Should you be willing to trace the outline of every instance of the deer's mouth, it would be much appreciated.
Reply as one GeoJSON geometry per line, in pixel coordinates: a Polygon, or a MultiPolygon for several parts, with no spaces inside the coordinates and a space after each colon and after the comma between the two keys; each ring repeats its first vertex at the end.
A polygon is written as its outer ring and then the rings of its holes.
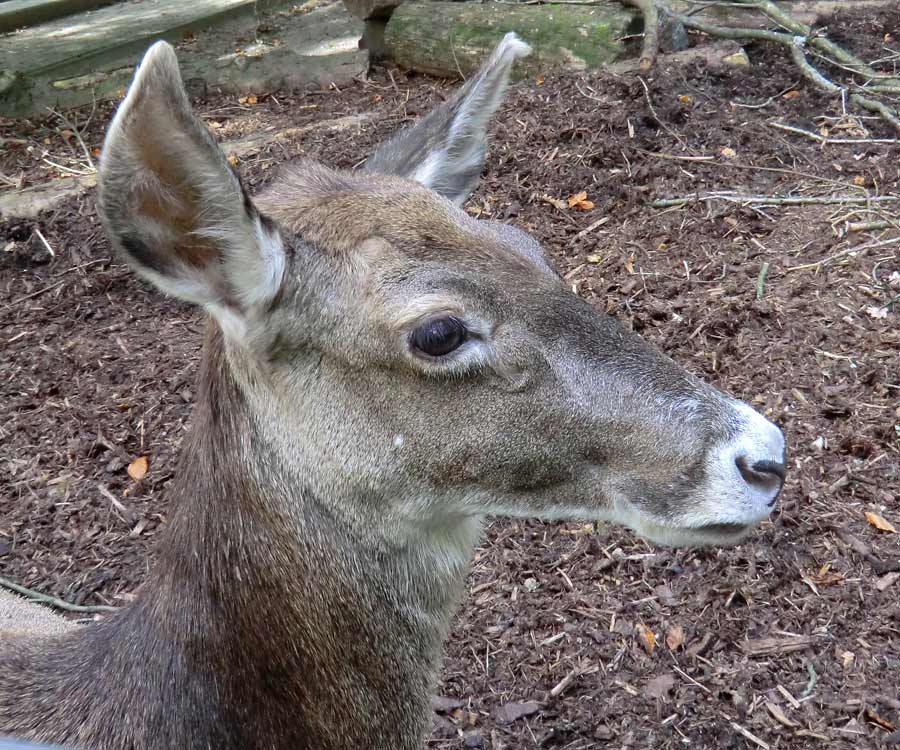
{"type": "Polygon", "coordinates": [[[752,528],[752,524],[728,523],[714,523],[692,528],[701,533],[721,537],[736,537],[745,535],[752,528]]]}

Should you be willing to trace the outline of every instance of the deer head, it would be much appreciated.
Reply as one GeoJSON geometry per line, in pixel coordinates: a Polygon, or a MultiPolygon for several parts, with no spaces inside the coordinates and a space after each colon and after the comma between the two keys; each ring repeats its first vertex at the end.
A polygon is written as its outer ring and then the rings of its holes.
{"type": "Polygon", "coordinates": [[[570,291],[532,237],[509,224],[475,220],[460,209],[483,167],[488,122],[501,100],[512,62],[530,48],[510,33],[477,76],[413,128],[402,132],[381,147],[360,171],[336,171],[312,162],[288,165],[279,183],[250,199],[206,128],[192,115],[171,46],[158,42],[147,54],[109,131],[100,174],[102,212],[109,235],[133,267],[165,292],[205,307],[222,331],[226,359],[262,439],[249,449],[259,475],[275,465],[283,504],[291,505],[295,485],[312,490],[362,538],[399,546],[414,538],[448,539],[483,514],[610,519],[664,544],[735,544],[771,512],[784,479],[784,442],[780,430],[748,406],[702,382],[570,291]]]}

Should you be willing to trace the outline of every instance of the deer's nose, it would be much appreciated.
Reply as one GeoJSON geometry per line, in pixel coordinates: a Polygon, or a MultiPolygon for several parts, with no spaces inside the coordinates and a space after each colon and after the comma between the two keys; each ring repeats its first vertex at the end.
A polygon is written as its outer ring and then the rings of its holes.
{"type": "Polygon", "coordinates": [[[739,455],[735,460],[738,469],[745,482],[753,488],[772,495],[769,506],[773,506],[777,500],[777,496],[784,483],[786,470],[784,463],[772,460],[758,460],[754,461],[746,455],[739,455]]]}

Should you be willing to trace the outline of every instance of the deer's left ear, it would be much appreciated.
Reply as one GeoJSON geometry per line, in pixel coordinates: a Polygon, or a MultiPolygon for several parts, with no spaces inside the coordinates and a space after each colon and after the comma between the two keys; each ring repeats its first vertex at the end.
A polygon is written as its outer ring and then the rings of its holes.
{"type": "Polygon", "coordinates": [[[146,53],[130,89],[111,124],[103,147],[99,178],[100,208],[109,235],[131,266],[165,292],[205,307],[217,320],[226,333],[243,336],[246,317],[252,307],[268,303],[280,289],[286,262],[281,237],[273,224],[260,215],[204,125],[192,115],[172,46],[159,41],[146,53]]]}
{"type": "Polygon", "coordinates": [[[507,33],[474,78],[467,82],[453,98],[437,107],[416,125],[402,131],[378,148],[364,166],[363,170],[403,176],[418,181],[460,206],[478,183],[484,164],[488,130],[491,118],[503,100],[513,62],[531,52],[530,46],[513,33],[507,33]]]}

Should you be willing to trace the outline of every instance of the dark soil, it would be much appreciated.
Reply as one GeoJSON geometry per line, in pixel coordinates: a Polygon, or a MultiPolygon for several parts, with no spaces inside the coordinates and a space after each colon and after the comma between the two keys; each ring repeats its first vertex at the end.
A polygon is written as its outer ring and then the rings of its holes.
{"type": "MultiPolygon", "coordinates": [[[[864,514],[875,513],[900,528],[900,230],[847,232],[847,223],[897,217],[897,203],[781,205],[714,200],[656,209],[651,200],[717,191],[763,196],[900,196],[900,146],[895,143],[822,144],[771,126],[774,121],[856,140],[897,136],[879,121],[842,115],[840,102],[802,84],[788,57],[767,46],[751,46],[749,71],[700,62],[663,67],[647,77],[627,76],[553,77],[516,84],[495,126],[486,175],[467,210],[524,227],[540,239],[577,292],[632,327],[690,369],[753,405],[785,429],[791,453],[787,485],[777,512],[748,542],[734,549],[657,550],[625,530],[571,523],[494,520],[474,561],[468,598],[453,625],[443,669],[432,748],[880,748],[900,725],[900,584],[900,534],[876,530],[864,514]],[[596,208],[558,208],[551,202],[583,191],[596,208]],[[806,635],[808,646],[788,652],[779,643],[806,635]],[[769,268],[758,296],[758,278],[765,263],[769,268]],[[779,639],[767,653],[759,639],[779,639]]],[[[157,294],[112,259],[90,193],[33,222],[8,222],[0,228],[0,576],[78,603],[125,603],[152,562],[154,538],[166,521],[166,488],[190,410],[202,322],[199,312],[157,294]],[[147,476],[136,483],[126,469],[138,455],[150,458],[147,476]]],[[[371,110],[375,119],[355,131],[321,131],[271,146],[238,166],[250,186],[269,181],[283,162],[304,154],[336,167],[353,167],[396,128],[428,111],[452,87],[394,70],[343,90],[201,103],[197,109],[224,139],[371,110]]],[[[22,139],[0,156],[0,173],[27,185],[59,174],[43,160],[83,169],[81,148],[59,122],[0,122],[0,137],[22,139]]],[[[897,53],[900,11],[878,16],[843,13],[831,25],[844,42],[872,58],[897,53]]],[[[89,148],[99,147],[110,107],[95,110],[84,136],[89,148]]],[[[70,116],[80,128],[89,114],[70,116]]]]}

